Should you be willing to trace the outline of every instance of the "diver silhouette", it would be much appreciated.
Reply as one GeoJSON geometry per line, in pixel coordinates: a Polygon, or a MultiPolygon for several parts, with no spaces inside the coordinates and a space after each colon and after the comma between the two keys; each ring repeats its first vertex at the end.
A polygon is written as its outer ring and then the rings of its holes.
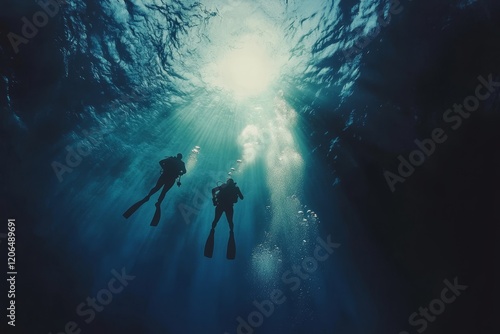
{"type": "Polygon", "coordinates": [[[182,159],[182,154],[178,153],[176,157],[168,157],[160,161],[159,163],[162,169],[161,174],[157,181],[155,186],[151,189],[147,196],[130,207],[123,215],[125,218],[129,218],[139,207],[150,199],[150,197],[163,187],[163,188],[158,198],[158,200],[155,204],[156,208],[155,214],[151,223],[151,226],[156,226],[160,219],[161,213],[160,206],[166,194],[174,184],[177,178],[178,179],[177,186],[181,186],[180,180],[182,175],[186,173],[185,165],[182,159]]]}
{"type": "Polygon", "coordinates": [[[226,183],[223,184],[212,189],[212,200],[215,207],[215,215],[210,233],[205,245],[204,256],[211,258],[213,253],[215,228],[223,213],[225,213],[227,218],[230,230],[230,235],[227,250],[227,259],[234,259],[236,251],[233,229],[234,228],[233,215],[234,214],[233,205],[237,202],[239,197],[243,201],[244,197],[239,189],[233,179],[229,178],[226,183]]]}

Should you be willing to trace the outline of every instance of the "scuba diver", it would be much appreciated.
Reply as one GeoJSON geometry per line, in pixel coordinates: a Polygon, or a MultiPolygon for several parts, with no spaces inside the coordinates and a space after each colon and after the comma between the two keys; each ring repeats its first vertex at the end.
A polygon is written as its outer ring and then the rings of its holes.
{"type": "Polygon", "coordinates": [[[156,203],[155,202],[156,209],[154,217],[151,223],[151,226],[156,226],[159,222],[161,213],[160,206],[166,194],[174,184],[177,178],[177,183],[178,187],[182,186],[180,180],[182,175],[186,173],[185,165],[182,159],[182,154],[178,153],[176,157],[168,157],[160,161],[159,163],[162,169],[160,177],[159,177],[155,186],[151,190],[145,198],[131,206],[123,215],[125,218],[129,218],[139,207],[150,199],[150,197],[163,187],[156,203]]]}
{"type": "Polygon", "coordinates": [[[213,253],[215,228],[223,213],[225,213],[227,218],[230,230],[230,235],[227,250],[227,259],[234,259],[236,251],[233,229],[234,225],[233,220],[233,204],[237,202],[239,197],[242,201],[244,198],[239,188],[236,184],[233,179],[229,178],[226,183],[223,184],[212,189],[212,200],[215,207],[215,215],[210,233],[205,246],[204,255],[207,257],[211,258],[213,253]]]}

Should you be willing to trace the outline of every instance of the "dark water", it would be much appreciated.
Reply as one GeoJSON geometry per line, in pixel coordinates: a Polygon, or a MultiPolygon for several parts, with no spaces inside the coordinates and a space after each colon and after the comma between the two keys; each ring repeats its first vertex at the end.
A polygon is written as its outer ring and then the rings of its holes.
{"type": "MultiPolygon", "coordinates": [[[[44,2],[4,0],[0,10],[0,83],[2,179],[2,224],[16,218],[16,327],[6,326],[7,333],[314,333],[494,333],[497,326],[492,315],[499,311],[494,283],[499,278],[494,263],[498,261],[499,175],[498,147],[500,59],[499,5],[494,1],[273,1],[76,1],[44,2]],[[214,258],[204,258],[203,249],[214,213],[209,190],[232,176],[246,197],[235,205],[236,260],[226,260],[228,226],[224,216],[216,228],[214,258]],[[150,226],[157,194],[126,221],[121,214],[150,190],[160,173],[158,160],[182,151],[188,174],[166,194],[159,226],[150,226]],[[397,175],[401,157],[409,161],[419,141],[432,138],[437,128],[443,130],[424,162],[391,186],[387,172],[397,175]],[[409,316],[432,303],[455,278],[467,288],[433,318],[409,316]],[[485,96],[471,112],[442,115],[478,92],[485,96]]],[[[6,239],[1,240],[2,254],[7,254],[6,239]]]]}

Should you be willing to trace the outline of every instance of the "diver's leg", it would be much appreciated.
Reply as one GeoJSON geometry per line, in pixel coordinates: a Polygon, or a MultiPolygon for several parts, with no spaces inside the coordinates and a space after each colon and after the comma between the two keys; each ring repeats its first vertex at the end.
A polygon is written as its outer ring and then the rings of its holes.
{"type": "Polygon", "coordinates": [[[171,180],[167,180],[164,185],[160,195],[156,204],[156,205],[160,205],[164,198],[166,194],[171,188],[174,184],[175,183],[175,179],[169,179],[171,180]]]}
{"type": "Polygon", "coordinates": [[[228,206],[225,210],[226,218],[227,218],[230,229],[230,231],[233,231],[234,223],[233,225],[233,220],[234,210],[232,205],[230,206],[228,206]]]}
{"type": "Polygon", "coordinates": [[[156,185],[153,187],[145,198],[145,200],[149,200],[149,198],[161,188],[165,183],[164,175],[162,173],[158,179],[156,185]]]}
{"type": "Polygon", "coordinates": [[[222,215],[223,211],[222,207],[218,206],[216,206],[215,211],[215,215],[214,219],[212,223],[212,229],[216,229],[215,228],[222,215]]]}

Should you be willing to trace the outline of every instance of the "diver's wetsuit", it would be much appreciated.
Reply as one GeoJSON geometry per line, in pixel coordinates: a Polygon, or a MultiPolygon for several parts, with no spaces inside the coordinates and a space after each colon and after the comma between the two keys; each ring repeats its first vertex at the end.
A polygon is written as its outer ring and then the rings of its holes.
{"type": "Polygon", "coordinates": [[[171,188],[174,184],[177,177],[186,173],[185,165],[183,161],[175,157],[170,157],[159,162],[163,169],[162,173],[157,181],[156,185],[154,186],[146,197],[147,200],[163,186],[163,188],[156,204],[159,205],[163,200],[166,194],[171,188]]]}
{"type": "MultiPolygon", "coordinates": [[[[215,210],[215,215],[214,219],[212,223],[212,229],[216,229],[215,228],[223,213],[225,212],[231,232],[234,226],[233,219],[234,210],[233,206],[234,202],[230,200],[232,196],[227,196],[217,204],[215,210]]],[[[238,186],[232,185],[224,184],[212,189],[212,194],[214,198],[216,192],[223,190],[232,192],[241,199],[244,198],[238,186]],[[231,187],[228,189],[223,189],[227,187],[231,187]]]]}

